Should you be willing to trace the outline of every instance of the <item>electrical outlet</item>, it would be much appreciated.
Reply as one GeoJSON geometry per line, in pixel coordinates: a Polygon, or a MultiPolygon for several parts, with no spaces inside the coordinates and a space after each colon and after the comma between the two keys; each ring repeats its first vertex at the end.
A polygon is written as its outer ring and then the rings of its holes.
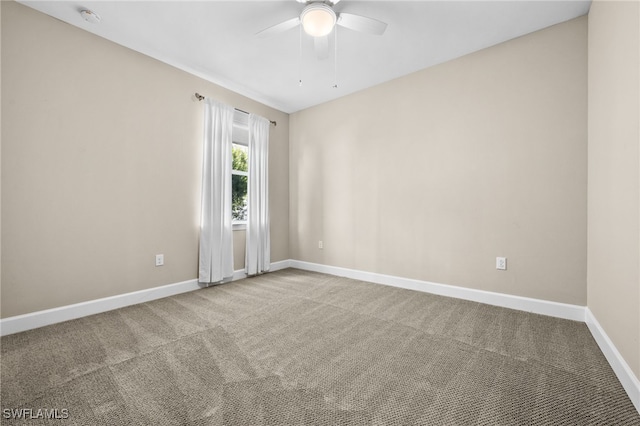
{"type": "Polygon", "coordinates": [[[323,249],[323,242],[324,241],[320,240],[318,242],[318,247],[319,249],[323,249]]]}
{"type": "Polygon", "coordinates": [[[504,257],[496,257],[496,269],[501,270],[506,270],[507,268],[507,259],[504,257]]]}
{"type": "Polygon", "coordinates": [[[164,255],[162,254],[157,254],[155,257],[155,266],[163,266],[164,264],[164,255]]]}

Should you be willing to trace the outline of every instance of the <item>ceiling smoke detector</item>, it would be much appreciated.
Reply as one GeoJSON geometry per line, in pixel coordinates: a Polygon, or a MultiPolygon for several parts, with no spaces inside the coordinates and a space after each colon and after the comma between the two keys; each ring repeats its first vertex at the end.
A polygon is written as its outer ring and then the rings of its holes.
{"type": "Polygon", "coordinates": [[[80,14],[84,20],[90,23],[95,24],[100,22],[101,20],[100,16],[94,12],[90,10],[86,9],[80,11],[80,14]]]}

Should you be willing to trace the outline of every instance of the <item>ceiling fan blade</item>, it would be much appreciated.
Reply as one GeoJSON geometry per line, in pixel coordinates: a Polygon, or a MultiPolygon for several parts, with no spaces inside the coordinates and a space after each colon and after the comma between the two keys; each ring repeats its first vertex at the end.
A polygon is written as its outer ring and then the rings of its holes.
{"type": "Polygon", "coordinates": [[[382,35],[385,31],[387,27],[387,24],[372,18],[346,13],[340,13],[338,17],[337,24],[346,28],[357,31],[373,35],[382,35]]]}
{"type": "Polygon", "coordinates": [[[256,36],[264,37],[280,33],[286,31],[299,25],[300,21],[299,17],[293,18],[275,25],[267,28],[257,33],[256,32],[256,36]]]}
{"type": "Polygon", "coordinates": [[[314,45],[317,58],[321,60],[326,59],[329,55],[329,44],[327,35],[320,37],[314,37],[314,45]]]}

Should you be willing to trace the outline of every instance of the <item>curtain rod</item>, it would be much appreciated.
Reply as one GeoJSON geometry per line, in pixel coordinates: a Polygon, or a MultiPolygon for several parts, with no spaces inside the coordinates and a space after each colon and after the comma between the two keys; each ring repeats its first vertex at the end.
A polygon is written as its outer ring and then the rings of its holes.
{"type": "MultiPolygon", "coordinates": [[[[196,92],[195,95],[195,97],[199,100],[197,101],[201,101],[206,98],[202,95],[196,92]]],[[[249,114],[249,113],[243,110],[237,108],[233,108],[237,111],[247,114],[249,114]]],[[[277,122],[272,120],[269,122],[275,126],[277,126],[277,122]]]]}

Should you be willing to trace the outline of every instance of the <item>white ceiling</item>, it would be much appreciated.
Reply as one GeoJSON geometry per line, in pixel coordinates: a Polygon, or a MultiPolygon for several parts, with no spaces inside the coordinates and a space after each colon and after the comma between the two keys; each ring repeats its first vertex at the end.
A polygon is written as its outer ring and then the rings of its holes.
{"type": "Polygon", "coordinates": [[[340,97],[558,23],[586,14],[590,6],[590,0],[552,1],[371,1],[343,0],[334,7],[336,11],[363,15],[389,23],[383,36],[369,35],[338,27],[337,72],[338,88],[334,88],[334,65],[333,34],[330,43],[331,54],[328,59],[318,60],[315,55],[312,38],[303,33],[301,60],[299,29],[295,28],[267,38],[256,37],[254,33],[298,15],[304,6],[294,0],[230,1],[117,1],[99,0],[52,1],[18,0],[23,4],[90,32],[152,57],[285,112],[290,113],[340,97]],[[78,14],[81,9],[89,9],[101,16],[101,23],[89,24],[78,14]],[[297,83],[302,77],[303,85],[297,83]]]}

